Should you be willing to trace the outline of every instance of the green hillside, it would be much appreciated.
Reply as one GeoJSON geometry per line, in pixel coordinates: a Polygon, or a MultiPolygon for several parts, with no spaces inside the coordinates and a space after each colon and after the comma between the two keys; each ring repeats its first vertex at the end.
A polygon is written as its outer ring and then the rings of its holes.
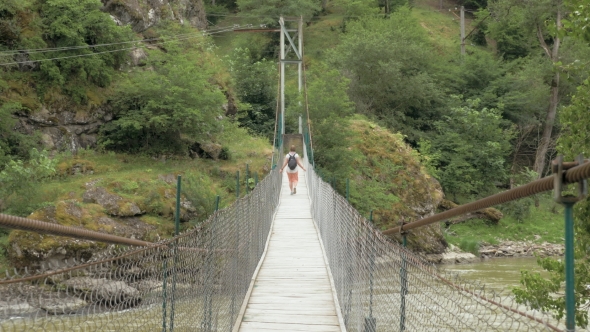
{"type": "MultiPolygon", "coordinates": [[[[235,172],[241,171],[243,185],[246,166],[262,178],[271,168],[278,76],[278,32],[231,32],[231,27],[277,27],[278,14],[304,17],[306,83],[317,167],[327,179],[337,179],[336,188],[344,194],[344,179],[353,179],[352,202],[361,213],[377,210],[375,224],[383,230],[398,225],[400,216],[407,222],[422,216],[407,209],[409,205],[425,203],[410,199],[402,189],[440,187],[446,198],[461,204],[521,184],[547,172],[548,160],[561,151],[571,156],[587,148],[574,145],[568,137],[580,137],[580,121],[575,120],[584,104],[584,80],[588,79],[589,44],[575,34],[557,34],[550,23],[531,29],[531,12],[539,22],[550,22],[555,16],[549,0],[534,5],[512,4],[510,0],[496,0],[483,7],[475,1],[444,2],[444,10],[438,11],[439,1],[401,0],[359,2],[352,0],[299,0],[293,7],[271,1],[265,5],[252,0],[222,1],[213,6],[197,1],[202,11],[197,13],[179,3],[145,4],[138,6],[124,1],[104,7],[100,1],[10,0],[0,4],[0,183],[0,208],[1,212],[46,219],[55,212],[59,223],[72,224],[75,220],[58,212],[69,200],[82,207],[86,228],[110,231],[92,221],[109,215],[108,211],[84,200],[89,183],[119,197],[126,207],[137,206],[140,212],[132,216],[153,227],[141,235],[150,240],[171,236],[172,211],[171,177],[182,175],[187,181],[185,198],[193,203],[184,227],[196,224],[210,213],[214,197],[219,194],[226,205],[235,198],[235,172]],[[466,4],[467,55],[461,56],[457,5],[466,4]],[[396,146],[409,157],[400,159],[401,152],[364,145],[374,140],[376,144],[396,146]],[[559,46],[559,61],[548,57],[543,49],[559,46]],[[545,120],[551,108],[558,114],[554,123],[545,120]],[[406,177],[400,175],[410,166],[417,168],[406,177]],[[549,128],[549,137],[538,136],[549,128]],[[556,94],[558,105],[550,96],[556,94]]],[[[484,224],[473,231],[458,225],[444,234],[450,243],[514,240],[559,241],[558,236],[534,237],[558,230],[559,210],[544,197],[539,211],[530,199],[500,208],[506,216],[497,226],[484,224]],[[515,223],[531,225],[541,218],[544,226],[519,228],[510,234],[500,231],[515,223]]],[[[296,67],[287,67],[286,132],[295,131],[298,114],[305,114],[303,96],[298,95],[296,67]]],[[[415,250],[441,251],[445,242],[438,227],[436,250],[422,245],[416,240],[415,250]]],[[[433,212],[442,196],[437,194],[429,209],[433,212]]],[[[8,248],[8,230],[1,241],[8,248]]]]}

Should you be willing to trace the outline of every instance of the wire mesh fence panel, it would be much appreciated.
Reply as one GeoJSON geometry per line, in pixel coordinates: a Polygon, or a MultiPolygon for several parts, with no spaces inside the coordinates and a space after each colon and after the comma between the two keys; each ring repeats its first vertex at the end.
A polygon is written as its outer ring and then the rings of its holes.
{"type": "Polygon", "coordinates": [[[37,271],[14,271],[0,281],[0,331],[231,331],[243,302],[253,274],[263,251],[278,201],[281,180],[279,172],[274,170],[248,195],[236,201],[232,206],[216,212],[206,221],[170,240],[151,247],[122,248],[113,246],[101,253],[97,253],[88,261],[67,261],[59,266],[47,264],[37,271]]]}
{"type": "Polygon", "coordinates": [[[377,230],[328,184],[316,174],[312,165],[307,165],[307,178],[312,205],[312,215],[320,233],[334,282],[342,317],[348,331],[374,332],[379,331],[551,331],[564,329],[564,324],[553,319],[551,314],[528,309],[516,302],[509,292],[499,294],[480,285],[469,283],[452,274],[446,274],[399,244],[392,241],[377,230]]]}

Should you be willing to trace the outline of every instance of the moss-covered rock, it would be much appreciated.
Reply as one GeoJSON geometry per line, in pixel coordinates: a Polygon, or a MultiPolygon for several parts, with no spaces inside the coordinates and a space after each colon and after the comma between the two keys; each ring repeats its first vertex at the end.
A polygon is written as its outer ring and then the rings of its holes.
{"type": "MultiPolygon", "coordinates": [[[[46,263],[54,267],[64,266],[64,262],[69,259],[86,260],[106,248],[106,244],[85,240],[47,235],[24,231],[15,230],[10,233],[7,249],[7,257],[13,267],[20,268],[39,268],[46,263]]],[[[156,227],[144,222],[137,218],[115,219],[106,215],[102,207],[96,204],[85,204],[75,200],[59,201],[55,206],[46,207],[35,212],[28,218],[62,225],[78,227],[98,232],[107,233],[129,238],[134,238],[151,241],[159,238],[156,227]]]]}
{"type": "Polygon", "coordinates": [[[133,202],[124,199],[120,196],[110,193],[104,187],[92,187],[84,193],[83,198],[85,203],[95,203],[100,205],[111,215],[125,217],[138,215],[142,213],[141,209],[133,202]]]}
{"type": "MultiPolygon", "coordinates": [[[[434,214],[444,195],[440,185],[436,179],[432,178],[420,164],[418,153],[410,148],[404,141],[402,134],[394,134],[383,128],[363,118],[358,117],[350,121],[354,136],[351,140],[352,144],[351,149],[358,151],[358,155],[354,161],[354,173],[351,186],[351,202],[363,212],[373,209],[374,217],[374,223],[377,228],[384,230],[398,226],[403,222],[408,223],[434,214]]],[[[434,224],[410,231],[407,237],[409,247],[416,251],[427,253],[440,253],[444,251],[446,244],[439,224],[434,224]]],[[[393,238],[401,241],[401,236],[397,235],[393,238]]]]}

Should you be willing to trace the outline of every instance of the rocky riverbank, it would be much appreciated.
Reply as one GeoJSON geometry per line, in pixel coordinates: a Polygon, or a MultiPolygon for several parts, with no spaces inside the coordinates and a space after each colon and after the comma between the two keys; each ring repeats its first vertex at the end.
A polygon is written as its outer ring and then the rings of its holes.
{"type": "Polygon", "coordinates": [[[481,258],[502,257],[524,257],[537,255],[541,257],[558,256],[564,255],[564,244],[554,244],[545,242],[541,243],[523,242],[507,241],[496,245],[481,245],[479,251],[481,258]]]}
{"type": "Polygon", "coordinates": [[[560,256],[564,254],[564,244],[523,242],[506,241],[496,245],[482,245],[479,249],[479,257],[471,253],[464,252],[456,246],[450,245],[444,253],[440,254],[431,254],[425,256],[426,260],[435,264],[459,264],[470,263],[485,259],[499,257],[532,257],[536,255],[541,257],[560,256]]]}

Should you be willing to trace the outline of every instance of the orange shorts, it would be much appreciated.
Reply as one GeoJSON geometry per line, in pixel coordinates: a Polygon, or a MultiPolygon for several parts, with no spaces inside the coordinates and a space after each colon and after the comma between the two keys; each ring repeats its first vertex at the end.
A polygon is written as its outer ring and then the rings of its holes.
{"type": "Polygon", "coordinates": [[[289,181],[290,182],[298,182],[298,172],[294,172],[296,173],[287,173],[289,181]]]}

